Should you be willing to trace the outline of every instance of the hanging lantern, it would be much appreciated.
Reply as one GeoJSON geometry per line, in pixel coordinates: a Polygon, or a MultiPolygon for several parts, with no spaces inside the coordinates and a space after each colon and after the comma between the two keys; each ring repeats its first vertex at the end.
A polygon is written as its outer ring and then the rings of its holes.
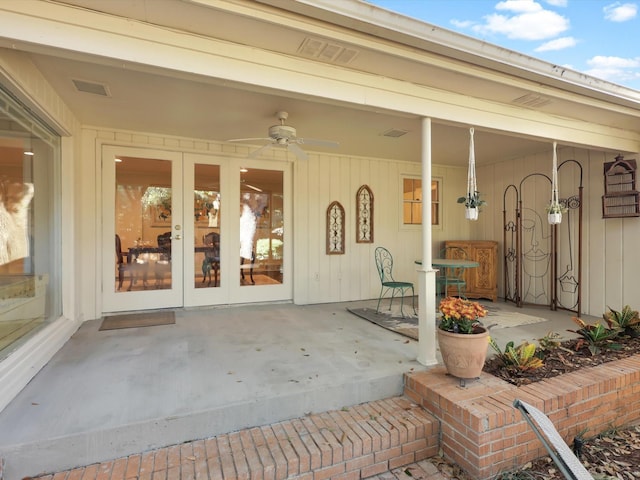
{"type": "Polygon", "coordinates": [[[552,181],[551,201],[547,208],[548,217],[548,221],[550,225],[560,224],[562,220],[562,212],[563,208],[559,202],[557,172],[558,168],[557,163],[557,142],[553,142],[553,151],[552,174],[551,182],[552,181]]]}

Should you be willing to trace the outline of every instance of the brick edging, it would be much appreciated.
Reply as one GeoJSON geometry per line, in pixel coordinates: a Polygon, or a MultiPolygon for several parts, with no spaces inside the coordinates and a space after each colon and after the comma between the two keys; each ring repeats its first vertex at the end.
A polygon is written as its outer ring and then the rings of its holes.
{"type": "Polygon", "coordinates": [[[524,386],[517,387],[484,372],[479,380],[466,382],[466,387],[461,387],[458,380],[446,374],[444,367],[436,367],[428,371],[405,374],[405,394],[441,421],[441,447],[445,457],[461,466],[473,479],[487,479],[539,457],[546,455],[546,451],[520,414],[513,406],[514,399],[519,398],[544,411],[568,443],[579,433],[588,430],[590,437],[613,427],[636,423],[640,418],[640,355],[583,369],[524,386]]]}

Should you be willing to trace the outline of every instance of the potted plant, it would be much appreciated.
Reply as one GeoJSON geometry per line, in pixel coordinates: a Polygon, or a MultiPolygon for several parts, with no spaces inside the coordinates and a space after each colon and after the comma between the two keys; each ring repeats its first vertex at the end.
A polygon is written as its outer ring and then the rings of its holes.
{"type": "Polygon", "coordinates": [[[556,202],[556,203],[553,202],[545,207],[545,209],[548,215],[548,223],[552,225],[560,224],[562,220],[562,214],[567,212],[567,208],[561,204],[556,202]]]}
{"type": "Polygon", "coordinates": [[[437,331],[438,341],[443,362],[449,374],[461,379],[469,379],[479,377],[485,362],[489,343],[489,330],[480,323],[479,318],[487,316],[487,310],[477,302],[461,298],[448,296],[440,301],[439,310],[441,315],[437,331]]]}
{"type": "Polygon", "coordinates": [[[479,207],[486,204],[486,201],[482,200],[478,191],[474,191],[473,193],[469,193],[465,196],[458,198],[457,203],[463,203],[466,209],[465,212],[465,218],[471,220],[477,220],[478,218],[479,207]]]}

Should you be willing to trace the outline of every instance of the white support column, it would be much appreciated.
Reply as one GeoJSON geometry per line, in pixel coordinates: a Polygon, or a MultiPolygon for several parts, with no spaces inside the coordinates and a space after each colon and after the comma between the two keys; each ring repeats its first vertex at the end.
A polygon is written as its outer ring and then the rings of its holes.
{"type": "Polygon", "coordinates": [[[419,314],[418,318],[419,326],[418,362],[424,365],[433,365],[437,363],[436,354],[436,272],[432,267],[432,244],[431,185],[432,178],[431,171],[432,160],[431,155],[431,118],[422,118],[422,149],[421,153],[422,173],[422,264],[418,269],[419,284],[418,286],[419,314]]]}

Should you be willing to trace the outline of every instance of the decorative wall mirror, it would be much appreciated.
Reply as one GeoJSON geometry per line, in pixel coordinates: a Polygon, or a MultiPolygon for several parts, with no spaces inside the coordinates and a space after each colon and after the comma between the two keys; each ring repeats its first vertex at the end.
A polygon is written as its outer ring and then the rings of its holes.
{"type": "Polygon", "coordinates": [[[343,254],[345,253],[345,230],[344,226],[345,220],[345,211],[342,205],[338,202],[334,201],[329,206],[327,210],[327,234],[326,255],[343,254]]]}
{"type": "Polygon", "coordinates": [[[371,189],[366,185],[362,185],[358,190],[356,196],[356,205],[357,209],[356,222],[356,243],[373,243],[374,224],[373,221],[373,202],[374,198],[371,189]]]}

